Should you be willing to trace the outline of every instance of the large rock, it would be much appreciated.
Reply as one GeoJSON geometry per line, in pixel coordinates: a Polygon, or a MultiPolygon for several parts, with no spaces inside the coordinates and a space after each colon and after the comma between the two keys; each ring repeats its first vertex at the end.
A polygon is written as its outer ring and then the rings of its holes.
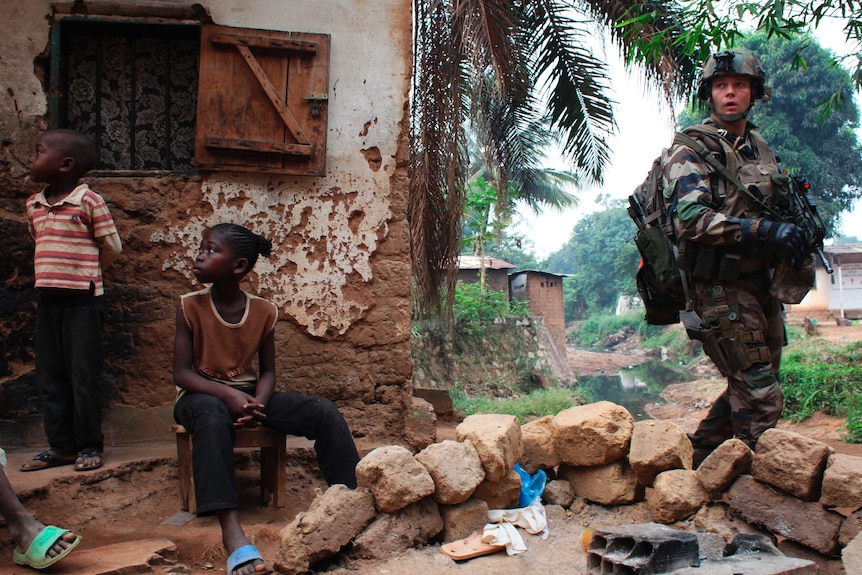
{"type": "Polygon", "coordinates": [[[470,441],[458,442],[450,440],[430,445],[416,455],[415,459],[427,469],[434,482],[435,488],[433,496],[438,503],[448,505],[455,505],[466,501],[473,493],[476,488],[485,478],[485,472],[477,451],[470,441]]]}
{"type": "Polygon", "coordinates": [[[522,484],[520,476],[513,468],[506,476],[497,481],[490,481],[486,479],[474,491],[473,496],[486,502],[490,509],[498,509],[513,508],[517,506],[522,484]]]}
{"type": "Polygon", "coordinates": [[[842,551],[842,559],[845,571],[848,575],[853,574],[862,574],[862,535],[857,535],[842,551]]]}
{"type": "Polygon", "coordinates": [[[663,472],[656,477],[652,488],[646,491],[646,501],[652,513],[654,521],[667,524],[689,517],[696,512],[710,500],[710,494],[698,480],[694,471],[686,469],[676,469],[663,472]]]}
{"type": "Polygon", "coordinates": [[[855,508],[862,507],[862,458],[844,454],[833,454],[828,457],[826,469],[824,473],[820,503],[827,507],[855,508]]]}
{"type": "Polygon", "coordinates": [[[567,509],[573,503],[575,496],[575,492],[571,483],[567,480],[557,479],[549,482],[544,489],[542,496],[542,500],[549,505],[558,505],[567,509]]]}
{"type": "Polygon", "coordinates": [[[356,557],[367,559],[382,559],[398,554],[414,546],[427,544],[430,539],[442,531],[443,523],[437,504],[430,499],[426,498],[393,514],[381,514],[353,541],[353,552],[356,557]]]}
{"type": "Polygon", "coordinates": [[[701,463],[696,472],[697,478],[705,488],[711,492],[724,492],[733,482],[740,475],[750,472],[753,455],[747,444],[738,438],[731,438],[720,445],[701,463]]]}
{"type": "Polygon", "coordinates": [[[442,538],[445,543],[465,538],[477,530],[482,529],[489,519],[488,515],[489,507],[486,501],[476,498],[471,498],[461,504],[450,506],[444,505],[439,508],[443,521],[443,527],[442,538]]]}
{"type": "Polygon", "coordinates": [[[633,418],[625,408],[607,401],[599,402],[569,408],[558,413],[553,419],[554,431],[554,448],[564,465],[575,467],[588,467],[603,466],[624,457],[628,452],[634,424],[633,418]]]}
{"type": "Polygon", "coordinates": [[[357,464],[356,471],[358,486],[366,488],[370,491],[379,510],[388,513],[393,513],[435,492],[434,481],[425,467],[415,459],[410,451],[403,447],[393,445],[376,448],[369,453],[357,464]]]}
{"type": "Polygon", "coordinates": [[[728,504],[721,502],[710,502],[699,509],[695,514],[692,520],[694,525],[698,530],[718,534],[726,543],[730,543],[738,534],[765,536],[770,536],[769,531],[748,523],[731,512],[728,504]]]}
{"type": "Polygon", "coordinates": [[[419,450],[424,448],[436,441],[436,429],[437,417],[433,405],[429,402],[419,397],[410,397],[411,401],[411,408],[406,415],[404,430],[405,439],[414,449],[419,450]]]}
{"type": "Polygon", "coordinates": [[[351,490],[343,485],[334,485],[312,502],[307,512],[301,513],[280,532],[280,542],[274,557],[274,566],[280,572],[287,575],[294,575],[309,572],[310,565],[335,554],[356,537],[375,516],[376,512],[372,495],[364,489],[351,490]]]}
{"type": "Polygon", "coordinates": [[[456,440],[461,441],[469,440],[477,450],[485,471],[487,481],[500,481],[506,477],[523,453],[520,425],[516,416],[496,414],[475,414],[467,417],[456,428],[456,440]]]}
{"type": "Polygon", "coordinates": [[[640,484],[646,486],[650,486],[658,474],[664,471],[674,469],[692,469],[693,449],[691,443],[686,434],[679,426],[672,422],[663,420],[646,420],[634,423],[628,459],[630,466],[635,473],[640,484]]]}
{"type": "Polygon", "coordinates": [[[557,467],[561,462],[560,458],[555,449],[553,440],[554,428],[553,424],[554,416],[548,415],[520,426],[523,446],[523,454],[519,461],[521,467],[531,475],[535,474],[540,469],[548,470],[557,467]]]}
{"type": "Polygon", "coordinates": [[[560,466],[558,473],[561,479],[569,481],[573,488],[576,496],[581,497],[589,501],[605,505],[624,505],[632,503],[637,499],[638,489],[636,477],[626,461],[620,460],[603,466],[593,467],[578,467],[560,466]]]}
{"type": "Polygon", "coordinates": [[[786,537],[813,549],[825,555],[834,555],[838,548],[838,534],[844,518],[838,513],[825,509],[817,503],[803,501],[757,481],[749,475],[743,475],[734,482],[727,495],[732,511],[747,521],[763,527],[779,535],[786,537]]]}
{"type": "Polygon", "coordinates": [[[862,510],[857,510],[846,517],[839,532],[839,545],[843,547],[847,545],[851,541],[862,531],[862,510]]]}
{"type": "Polygon", "coordinates": [[[790,431],[775,429],[769,429],[763,433],[757,443],[752,464],[752,476],[758,481],[769,484],[806,501],[814,501],[818,499],[826,461],[832,450],[829,446],[821,442],[790,431]]]}

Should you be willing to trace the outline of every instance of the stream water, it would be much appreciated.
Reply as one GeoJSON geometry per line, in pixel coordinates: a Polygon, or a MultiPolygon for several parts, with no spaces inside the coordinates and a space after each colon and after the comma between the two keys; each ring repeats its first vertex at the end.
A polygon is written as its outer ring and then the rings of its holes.
{"type": "Polygon", "coordinates": [[[687,372],[674,367],[665,362],[651,360],[643,364],[620,370],[619,373],[582,376],[578,377],[578,391],[590,402],[604,400],[610,401],[627,408],[636,421],[650,419],[645,406],[662,403],[661,394],[667,385],[689,381],[695,379],[687,372]]]}

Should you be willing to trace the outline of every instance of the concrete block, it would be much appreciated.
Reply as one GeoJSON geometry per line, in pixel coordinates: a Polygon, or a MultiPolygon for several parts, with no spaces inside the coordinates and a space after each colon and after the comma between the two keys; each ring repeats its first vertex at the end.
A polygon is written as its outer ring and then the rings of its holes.
{"type": "Polygon", "coordinates": [[[622,573],[629,575],[650,575],[667,572],[677,568],[700,565],[698,539],[694,534],[680,531],[655,523],[646,523],[611,527],[596,530],[592,535],[587,553],[587,574],[598,575],[622,573]]]}

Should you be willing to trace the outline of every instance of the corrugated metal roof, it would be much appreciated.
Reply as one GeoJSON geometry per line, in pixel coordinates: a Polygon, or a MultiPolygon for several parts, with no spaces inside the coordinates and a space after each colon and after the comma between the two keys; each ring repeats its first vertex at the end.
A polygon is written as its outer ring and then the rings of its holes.
{"type": "Polygon", "coordinates": [[[560,277],[562,278],[571,276],[571,274],[563,274],[555,273],[539,270],[526,269],[528,270],[520,270],[509,275],[511,277],[525,273],[529,272],[530,273],[541,274],[549,276],[560,277]]]}
{"type": "MultiPolygon", "coordinates": [[[[482,257],[478,256],[460,256],[458,268],[462,270],[480,269],[482,257]]],[[[484,267],[487,269],[515,269],[517,266],[496,258],[484,257],[485,262],[484,267]]]]}

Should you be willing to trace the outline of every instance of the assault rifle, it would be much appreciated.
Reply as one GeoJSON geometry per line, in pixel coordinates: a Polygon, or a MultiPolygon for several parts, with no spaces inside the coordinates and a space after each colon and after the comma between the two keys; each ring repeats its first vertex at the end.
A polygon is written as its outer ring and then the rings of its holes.
{"type": "Polygon", "coordinates": [[[825,227],[813,200],[808,192],[811,188],[811,184],[804,175],[791,177],[789,211],[790,221],[795,224],[801,229],[805,239],[806,246],[810,252],[816,253],[823,265],[827,273],[832,274],[833,270],[824,253],[824,247],[825,227]]]}

